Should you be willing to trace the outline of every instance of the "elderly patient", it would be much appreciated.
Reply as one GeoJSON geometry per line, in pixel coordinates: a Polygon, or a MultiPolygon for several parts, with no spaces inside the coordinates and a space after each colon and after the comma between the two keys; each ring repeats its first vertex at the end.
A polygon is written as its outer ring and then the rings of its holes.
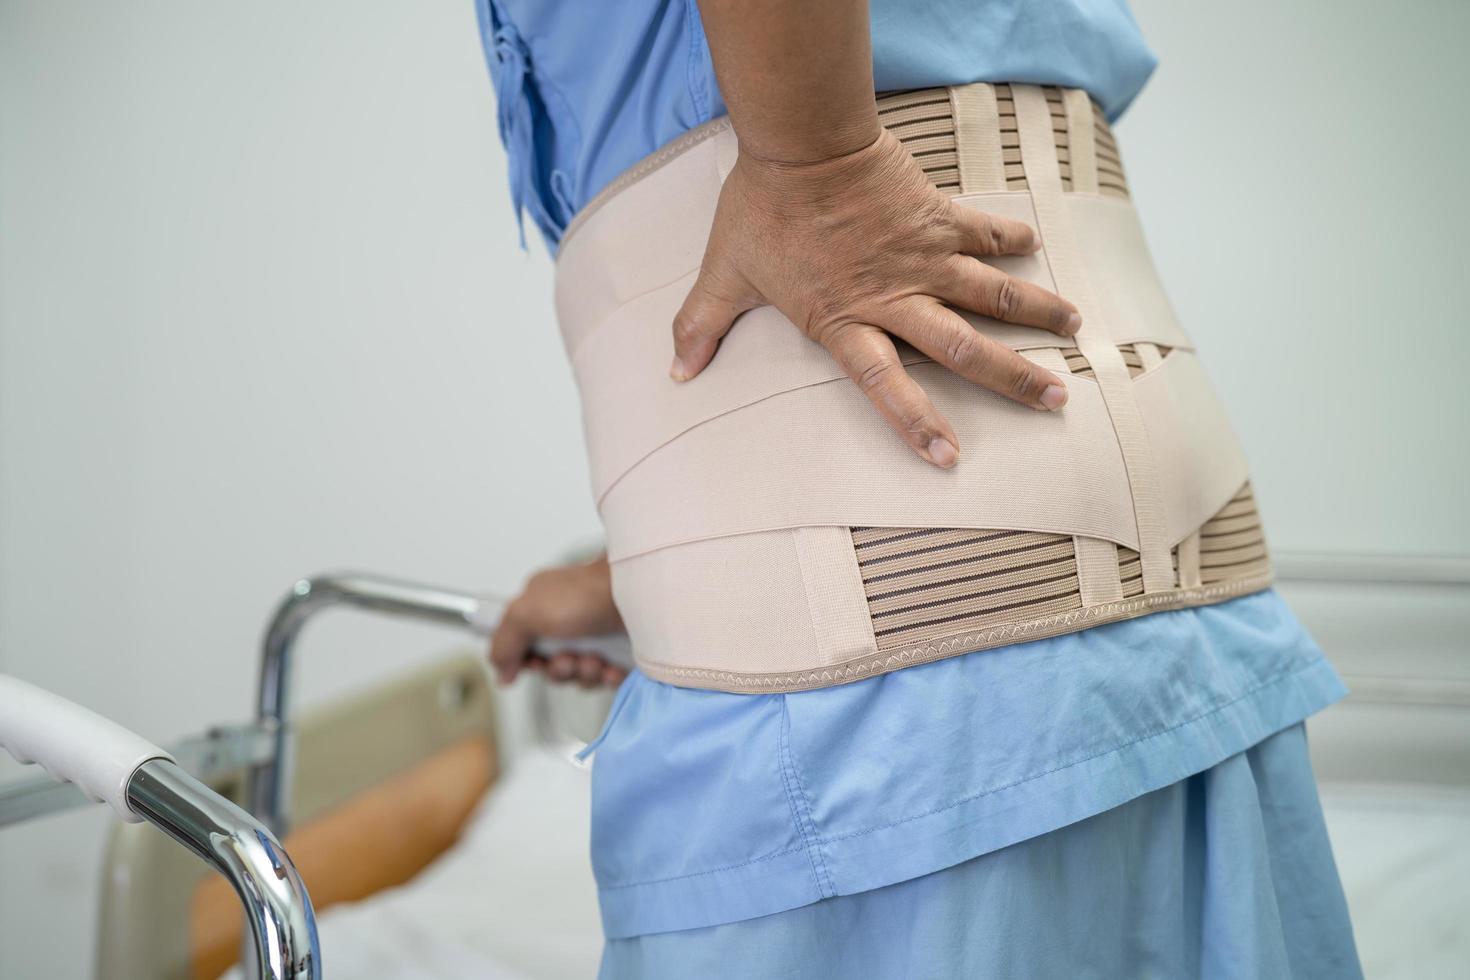
{"type": "Polygon", "coordinates": [[[554,680],[621,687],[594,751],[592,855],[606,936],[602,977],[1353,977],[1361,973],[1305,747],[1304,720],[1343,695],[1340,680],[1276,593],[1244,456],[1151,267],[1110,125],[1139,91],[1155,63],[1122,1],[708,0],[611,4],[482,0],[481,13],[517,207],[529,213],[557,258],[557,314],[581,393],[593,487],[608,534],[605,557],[536,574],[510,607],[490,649],[502,682],[531,665],[554,680]],[[587,654],[534,655],[534,642],[628,629],[639,665],[630,674],[587,654]]]}

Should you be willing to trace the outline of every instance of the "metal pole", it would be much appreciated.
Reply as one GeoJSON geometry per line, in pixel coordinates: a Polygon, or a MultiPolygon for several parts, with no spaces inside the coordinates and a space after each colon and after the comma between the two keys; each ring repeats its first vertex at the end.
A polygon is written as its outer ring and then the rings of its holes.
{"type": "Polygon", "coordinates": [[[477,629],[473,616],[480,607],[482,599],[467,593],[377,576],[358,574],[338,574],[299,580],[278,607],[264,635],[257,703],[257,722],[271,740],[272,751],[268,760],[251,767],[247,793],[248,808],[271,830],[282,837],[287,831],[294,752],[293,736],[289,717],[292,655],[296,639],[307,621],[323,609],[341,605],[377,611],[468,629],[477,629]]]}
{"type": "Polygon", "coordinates": [[[139,766],[127,784],[127,801],[131,809],[210,864],[230,881],[245,910],[249,935],[246,950],[258,975],[269,980],[320,980],[321,960],[314,913],[309,896],[295,868],[277,839],[246,811],[218,795],[167,759],[154,759],[139,766]]]}

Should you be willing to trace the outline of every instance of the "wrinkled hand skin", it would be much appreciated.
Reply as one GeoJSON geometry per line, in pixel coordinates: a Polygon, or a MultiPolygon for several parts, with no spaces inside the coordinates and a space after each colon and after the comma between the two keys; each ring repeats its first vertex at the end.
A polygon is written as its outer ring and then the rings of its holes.
{"type": "Polygon", "coordinates": [[[806,335],[826,348],[901,437],[924,459],[945,468],[955,464],[960,446],[952,428],[900,364],[894,336],[965,378],[1038,410],[1057,410],[1066,400],[1065,385],[1058,377],[971,328],[955,307],[1070,337],[1082,324],[1074,305],[1039,287],[1010,277],[979,261],[981,256],[1024,255],[1036,251],[1040,240],[1030,226],[957,205],[931,185],[916,162],[890,132],[881,129],[876,141],[858,151],[814,163],[795,164],[761,160],[742,152],[723,187],[699,277],[674,322],[675,357],[670,374],[680,382],[694,378],[709,364],[739,313],[761,306],[773,305],[806,335]]]}
{"type": "Polygon", "coordinates": [[[552,682],[575,682],[584,688],[619,685],[628,672],[592,654],[562,651],[545,658],[533,651],[535,641],[597,636],[623,632],[624,625],[613,601],[609,564],[604,556],[585,563],[549,568],[533,574],[519,594],[509,602],[490,644],[489,659],[502,685],[511,683],[525,667],[541,671],[552,682]]]}

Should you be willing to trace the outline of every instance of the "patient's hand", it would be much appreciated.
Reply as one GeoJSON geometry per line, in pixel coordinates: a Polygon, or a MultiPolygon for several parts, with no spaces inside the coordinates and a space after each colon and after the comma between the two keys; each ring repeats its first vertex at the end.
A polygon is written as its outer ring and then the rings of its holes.
{"type": "Polygon", "coordinates": [[[1032,253],[1039,239],[1028,225],[958,206],[928,183],[920,167],[892,134],[880,128],[876,141],[854,152],[810,163],[779,163],[741,153],[723,188],[699,277],[673,324],[676,356],[670,374],[680,382],[697,376],[715,356],[718,344],[740,312],[771,304],[828,351],[918,455],[944,468],[954,465],[959,447],[953,429],[902,366],[891,335],[899,337],[954,372],[1000,394],[1039,410],[1056,410],[1066,401],[1066,386],[1055,375],[973,329],[951,306],[1070,337],[1082,322],[1072,304],[1037,286],[1011,278],[975,257],[1032,253]]]}
{"type": "Polygon", "coordinates": [[[501,682],[509,684],[525,666],[540,670],[554,682],[578,682],[583,688],[618,685],[626,676],[626,671],[593,654],[564,651],[545,658],[532,650],[537,640],[554,647],[556,638],[588,637],[623,632],[623,623],[613,602],[608,561],[604,555],[587,563],[544,569],[531,577],[520,594],[511,600],[491,641],[489,658],[501,682]]]}

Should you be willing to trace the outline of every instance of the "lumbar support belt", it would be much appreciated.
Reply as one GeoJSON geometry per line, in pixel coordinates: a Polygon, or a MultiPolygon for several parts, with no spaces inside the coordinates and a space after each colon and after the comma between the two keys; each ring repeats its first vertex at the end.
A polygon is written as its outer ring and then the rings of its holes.
{"type": "Polygon", "coordinates": [[[998,268],[1068,297],[1082,311],[1083,328],[1071,342],[1047,332],[965,314],[974,327],[1068,379],[1069,401],[1058,413],[1040,413],[991,394],[908,349],[903,360],[958,433],[963,453],[956,468],[943,472],[912,455],[826,353],[770,307],[743,315],[704,374],[682,386],[668,379],[672,320],[697,273],[722,182],[735,161],[736,140],[725,119],[688,133],[632,169],[584,210],[563,241],[557,265],[557,311],[581,393],[593,485],[607,532],[615,594],[643,672],[673,684],[741,692],[789,691],[838,684],[945,657],[1058,634],[1161,610],[1209,603],[1267,587],[1270,566],[1242,452],[1157,279],[1132,207],[1113,135],[1084,92],[1027,86],[975,85],[883,97],[881,119],[914,152],[934,184],[961,204],[1027,222],[1039,230],[1045,247],[1035,255],[992,260],[998,268]]]}

